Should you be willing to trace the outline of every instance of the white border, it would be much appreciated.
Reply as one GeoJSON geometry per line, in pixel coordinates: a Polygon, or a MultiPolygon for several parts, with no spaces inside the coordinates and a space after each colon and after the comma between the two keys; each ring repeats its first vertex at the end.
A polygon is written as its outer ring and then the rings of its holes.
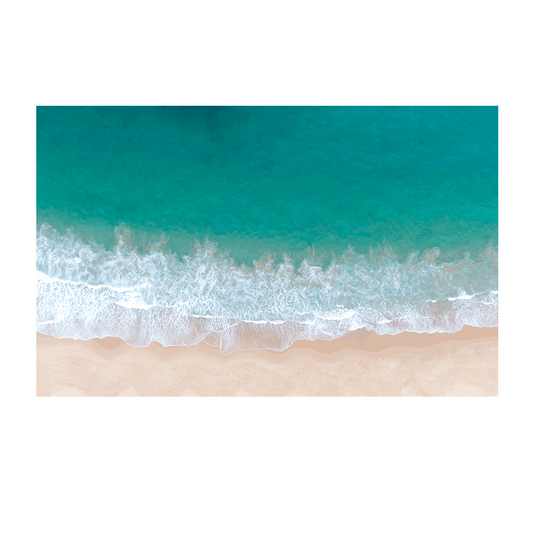
{"type": "Polygon", "coordinates": [[[228,85],[28,85],[20,84],[19,89],[19,186],[20,190],[18,226],[19,238],[19,416],[137,416],[142,417],[163,416],[435,416],[514,416],[515,412],[515,222],[515,85],[228,85]],[[86,398],[36,397],[35,293],[36,183],[36,109],[37,105],[491,105],[499,108],[499,396],[491,398],[271,398],[106,398],[92,397],[86,398]]]}

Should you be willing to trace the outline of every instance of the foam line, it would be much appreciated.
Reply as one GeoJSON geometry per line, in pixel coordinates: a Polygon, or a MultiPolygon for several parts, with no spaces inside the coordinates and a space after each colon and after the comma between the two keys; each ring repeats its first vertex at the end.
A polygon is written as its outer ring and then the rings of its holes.
{"type": "Polygon", "coordinates": [[[190,345],[204,341],[220,347],[225,353],[244,347],[283,349],[299,339],[332,339],[362,327],[383,334],[396,334],[403,331],[422,332],[456,332],[464,326],[495,327],[498,321],[497,250],[489,245],[477,259],[468,255],[454,263],[438,262],[438,248],[412,255],[403,262],[398,261],[392,249],[381,249],[362,256],[349,249],[326,268],[311,265],[305,260],[298,269],[287,259],[277,265],[268,256],[255,263],[253,268],[236,264],[228,254],[219,253],[214,242],[199,243],[192,254],[181,257],[155,248],[143,256],[127,245],[119,234],[114,250],[83,242],[72,233],[61,234],[44,224],[37,234],[37,331],[54,336],[85,339],[108,336],[120,337],[133,346],[146,346],[152,339],[164,345],[190,345]]]}

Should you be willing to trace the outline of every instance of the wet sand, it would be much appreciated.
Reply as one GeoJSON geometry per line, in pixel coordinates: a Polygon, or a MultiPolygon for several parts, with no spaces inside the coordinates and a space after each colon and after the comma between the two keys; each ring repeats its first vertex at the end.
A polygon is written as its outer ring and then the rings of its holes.
{"type": "Polygon", "coordinates": [[[189,347],[165,347],[155,342],[144,348],[132,347],[120,339],[110,337],[86,341],[63,339],[37,334],[37,396],[498,396],[498,328],[481,328],[465,327],[457,333],[379,335],[365,331],[354,332],[334,341],[298,341],[282,352],[267,350],[242,350],[223,355],[219,349],[203,343],[189,347]]]}

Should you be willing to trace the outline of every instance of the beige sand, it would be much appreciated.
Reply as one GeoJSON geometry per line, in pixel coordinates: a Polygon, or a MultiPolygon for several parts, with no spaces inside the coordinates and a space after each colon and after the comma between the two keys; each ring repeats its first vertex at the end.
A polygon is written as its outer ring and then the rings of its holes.
{"type": "Polygon", "coordinates": [[[402,334],[394,336],[358,332],[333,341],[299,341],[283,352],[264,350],[247,350],[224,355],[218,349],[205,344],[189,347],[164,347],[154,342],[146,348],[134,348],[117,338],[96,339],[88,341],[63,339],[37,334],[37,396],[54,396],[273,396],[496,396],[498,392],[498,363],[497,358],[498,328],[466,328],[455,334],[402,334]]]}

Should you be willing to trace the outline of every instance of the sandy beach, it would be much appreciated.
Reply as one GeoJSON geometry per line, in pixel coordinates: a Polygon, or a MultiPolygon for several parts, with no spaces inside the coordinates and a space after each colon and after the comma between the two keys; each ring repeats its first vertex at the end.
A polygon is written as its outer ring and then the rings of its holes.
{"type": "Polygon", "coordinates": [[[379,335],[372,332],[355,332],[335,341],[300,341],[281,352],[266,350],[240,350],[227,355],[204,343],[189,347],[164,347],[154,342],[144,348],[135,348],[116,338],[95,339],[87,341],[63,339],[37,334],[37,396],[498,396],[498,328],[465,327],[458,333],[379,335]]]}

